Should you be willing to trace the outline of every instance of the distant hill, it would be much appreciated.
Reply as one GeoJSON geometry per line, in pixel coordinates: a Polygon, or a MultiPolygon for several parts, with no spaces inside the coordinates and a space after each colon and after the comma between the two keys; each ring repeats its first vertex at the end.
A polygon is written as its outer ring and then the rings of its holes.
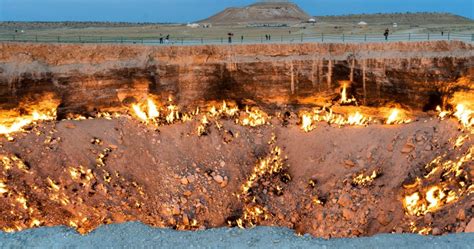
{"type": "Polygon", "coordinates": [[[389,24],[396,23],[402,25],[406,25],[447,24],[473,24],[474,20],[461,16],[448,13],[440,13],[422,12],[412,13],[406,12],[408,13],[388,13],[366,14],[353,14],[349,15],[327,16],[317,16],[315,17],[318,22],[339,23],[350,23],[363,21],[369,24],[389,24]]]}
{"type": "Polygon", "coordinates": [[[294,3],[280,2],[282,3],[258,3],[240,8],[228,8],[206,19],[199,21],[201,23],[224,24],[229,24],[233,23],[237,24],[260,23],[292,23],[306,21],[312,17],[294,3]]]}
{"type": "Polygon", "coordinates": [[[63,21],[53,22],[32,22],[10,21],[6,21],[4,22],[0,22],[0,29],[31,29],[38,30],[45,29],[68,28],[72,29],[91,28],[106,28],[129,27],[136,27],[149,25],[166,24],[164,23],[150,23],[146,22],[142,23],[120,22],[92,22],[94,21],[86,22],[63,21]]]}

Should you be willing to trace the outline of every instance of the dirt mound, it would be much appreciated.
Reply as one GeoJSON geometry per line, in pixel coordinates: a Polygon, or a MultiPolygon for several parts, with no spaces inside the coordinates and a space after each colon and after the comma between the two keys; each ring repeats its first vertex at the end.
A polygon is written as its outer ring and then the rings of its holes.
{"type": "Polygon", "coordinates": [[[291,3],[257,3],[241,8],[227,8],[227,9],[199,22],[204,23],[223,24],[238,23],[242,24],[261,23],[289,23],[306,21],[311,17],[295,4],[291,3]]]}

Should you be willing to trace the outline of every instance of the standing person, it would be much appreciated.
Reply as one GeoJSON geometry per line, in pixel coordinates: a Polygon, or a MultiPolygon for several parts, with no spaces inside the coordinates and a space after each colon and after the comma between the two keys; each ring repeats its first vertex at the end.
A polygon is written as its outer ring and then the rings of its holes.
{"type": "Polygon", "coordinates": [[[244,36],[242,34],[241,38],[241,42],[242,44],[244,40],[244,36]]]}
{"type": "Polygon", "coordinates": [[[268,35],[266,33],[265,36],[266,41],[268,41],[268,35]]]}
{"type": "Polygon", "coordinates": [[[385,39],[386,40],[388,40],[389,30],[388,28],[387,28],[384,33],[385,39]]]}
{"type": "Polygon", "coordinates": [[[165,43],[168,44],[169,43],[170,35],[168,34],[165,38],[165,43]]]}
{"type": "Polygon", "coordinates": [[[228,33],[228,43],[232,43],[232,39],[233,33],[228,33]]]}
{"type": "Polygon", "coordinates": [[[441,31],[441,36],[444,36],[444,31],[441,31]]]}
{"type": "Polygon", "coordinates": [[[268,40],[271,41],[271,35],[269,34],[268,36],[268,40]]]}
{"type": "Polygon", "coordinates": [[[163,44],[163,35],[160,33],[159,43],[162,44],[163,44]]]}

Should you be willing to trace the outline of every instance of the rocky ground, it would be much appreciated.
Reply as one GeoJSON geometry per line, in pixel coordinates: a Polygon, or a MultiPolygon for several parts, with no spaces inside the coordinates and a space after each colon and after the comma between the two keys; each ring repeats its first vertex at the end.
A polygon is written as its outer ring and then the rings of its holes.
{"type": "Polygon", "coordinates": [[[1,137],[0,186],[0,228],[5,231],[17,231],[33,227],[65,225],[76,228],[80,233],[86,233],[104,224],[138,221],[157,227],[166,227],[181,230],[197,230],[227,226],[253,227],[255,225],[288,227],[301,234],[307,233],[323,238],[367,236],[382,233],[415,233],[441,235],[455,232],[474,231],[473,187],[474,166],[472,158],[474,140],[472,132],[463,130],[456,119],[439,120],[436,116],[422,115],[407,124],[393,125],[373,124],[366,126],[340,126],[319,122],[310,133],[301,129],[300,118],[289,112],[267,120],[266,124],[249,127],[224,118],[198,131],[199,120],[156,126],[152,124],[146,125],[127,115],[118,117],[43,122],[9,138],[1,137]],[[419,200],[407,201],[407,196],[416,196],[419,200]]]}

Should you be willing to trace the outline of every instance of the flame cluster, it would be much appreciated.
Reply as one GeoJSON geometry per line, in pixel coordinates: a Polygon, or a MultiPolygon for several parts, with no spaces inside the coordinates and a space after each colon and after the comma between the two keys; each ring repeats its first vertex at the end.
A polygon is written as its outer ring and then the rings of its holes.
{"type": "Polygon", "coordinates": [[[59,177],[47,176],[42,179],[35,180],[34,183],[20,184],[14,181],[10,182],[8,176],[32,175],[34,172],[21,159],[14,155],[0,155],[0,194],[10,208],[3,213],[8,221],[8,226],[1,227],[0,229],[6,232],[14,232],[40,226],[59,225],[51,220],[44,208],[52,205],[61,210],[70,210],[72,205],[77,209],[69,214],[60,224],[75,228],[83,234],[93,230],[91,218],[101,219],[100,224],[107,222],[110,213],[85,203],[87,201],[80,196],[86,196],[93,192],[103,196],[109,202],[113,203],[115,199],[120,199],[118,206],[126,205],[130,208],[140,209],[143,204],[139,198],[130,199],[118,198],[113,196],[121,193],[124,187],[146,199],[144,189],[135,182],[131,182],[123,177],[117,172],[113,174],[102,168],[90,168],[82,166],[65,168],[66,177],[59,177]],[[104,182],[100,182],[100,175],[104,176],[104,182]],[[71,184],[70,188],[66,188],[65,184],[71,184]]]}
{"type": "Polygon", "coordinates": [[[42,112],[37,110],[33,110],[30,114],[19,115],[12,118],[0,118],[0,135],[4,135],[8,136],[9,134],[18,132],[23,131],[23,128],[39,121],[52,120],[56,120],[56,109],[51,110],[42,112]]]}
{"type": "Polygon", "coordinates": [[[270,116],[259,108],[246,106],[244,110],[240,110],[234,102],[224,101],[220,104],[214,104],[212,103],[200,108],[200,106],[191,112],[184,112],[176,105],[172,104],[172,98],[168,99],[169,104],[163,105],[149,97],[144,103],[133,104],[131,108],[132,115],[145,124],[154,124],[156,125],[171,124],[178,122],[182,122],[191,121],[195,119],[199,120],[199,124],[197,128],[197,134],[200,136],[206,134],[209,128],[214,123],[219,130],[222,126],[219,122],[220,119],[234,119],[236,124],[253,127],[267,124],[270,116]]]}
{"type": "Polygon", "coordinates": [[[134,104],[132,106],[132,113],[137,119],[146,124],[154,124],[158,125],[167,124],[172,124],[176,122],[182,122],[190,120],[192,115],[190,114],[181,112],[178,107],[172,103],[172,98],[170,97],[167,104],[160,104],[152,98],[147,98],[146,102],[134,104]]]}
{"type": "MultiPolygon", "coordinates": [[[[40,226],[43,222],[38,217],[38,210],[30,205],[28,198],[28,192],[21,188],[11,185],[9,187],[8,176],[12,174],[31,174],[29,167],[19,158],[14,155],[0,155],[0,166],[1,171],[0,178],[0,193],[9,203],[13,208],[9,214],[19,218],[12,221],[10,227],[2,227],[1,229],[6,232],[13,232],[40,226]]],[[[34,184],[31,189],[36,190],[34,184]]]]}
{"type": "MultiPolygon", "coordinates": [[[[417,178],[415,182],[404,186],[409,193],[403,197],[403,205],[407,214],[414,216],[422,216],[430,212],[434,212],[449,204],[454,203],[462,197],[474,193],[474,184],[472,179],[468,170],[474,159],[474,146],[471,145],[463,155],[452,160],[447,159],[446,154],[437,157],[425,166],[426,174],[421,178],[417,178]]],[[[473,134],[473,112],[467,108],[462,104],[457,104],[454,112],[444,111],[439,107],[437,109],[439,113],[439,117],[443,119],[452,115],[457,119],[466,132],[473,134]]],[[[454,141],[454,149],[461,150],[470,137],[466,134],[460,134],[454,141]]]]}
{"type": "Polygon", "coordinates": [[[403,204],[407,214],[415,216],[422,216],[429,212],[433,212],[438,210],[444,206],[455,202],[463,196],[474,193],[474,185],[469,176],[469,172],[466,171],[468,164],[473,162],[474,150],[474,146],[471,146],[465,154],[456,160],[443,160],[443,156],[437,157],[424,167],[429,172],[421,179],[418,177],[414,183],[404,186],[409,193],[403,198],[403,204]],[[428,184],[431,182],[436,182],[433,184],[428,184]]]}
{"type": "Polygon", "coordinates": [[[301,119],[301,128],[306,132],[312,131],[316,126],[316,122],[326,122],[329,124],[335,124],[340,126],[344,126],[348,125],[353,126],[367,126],[372,120],[371,118],[364,115],[357,111],[357,112],[347,115],[338,114],[334,113],[332,109],[328,108],[324,108],[320,109],[314,108],[310,111],[302,111],[299,115],[301,119]]]}
{"type": "Polygon", "coordinates": [[[444,119],[451,116],[455,117],[463,127],[464,129],[468,129],[472,131],[474,131],[473,126],[474,128],[474,110],[470,109],[469,107],[470,105],[466,103],[459,103],[458,105],[457,103],[454,111],[443,110],[440,106],[435,107],[438,112],[438,116],[440,119],[444,119]]]}
{"type": "Polygon", "coordinates": [[[366,186],[371,184],[376,178],[380,176],[380,174],[377,170],[373,170],[372,173],[369,174],[361,173],[355,176],[352,181],[353,185],[360,186],[366,186]]]}
{"type": "MultiPolygon", "coordinates": [[[[290,176],[284,173],[285,169],[284,159],[280,148],[274,144],[276,138],[273,136],[270,142],[271,150],[269,154],[264,158],[260,159],[257,163],[252,172],[245,182],[241,185],[241,192],[239,196],[245,204],[242,215],[239,219],[236,220],[236,225],[242,228],[248,227],[252,227],[259,224],[262,221],[266,220],[271,216],[264,204],[257,201],[256,194],[256,190],[263,180],[273,178],[283,173],[289,180],[290,176]]],[[[278,191],[282,191],[282,186],[277,186],[274,188],[278,191]]]]}
{"type": "Polygon", "coordinates": [[[347,115],[339,114],[334,113],[331,108],[324,107],[323,109],[314,108],[310,111],[301,111],[299,114],[301,125],[301,129],[307,132],[311,131],[316,128],[316,123],[321,122],[326,122],[329,124],[335,124],[339,126],[367,126],[372,123],[384,123],[388,125],[411,123],[412,119],[406,117],[406,111],[398,108],[391,108],[387,115],[384,122],[376,118],[365,115],[358,111],[351,113],[347,115]]]}
{"type": "Polygon", "coordinates": [[[9,138],[12,133],[24,131],[25,128],[40,121],[56,120],[56,110],[59,105],[59,101],[51,94],[44,94],[40,99],[33,101],[24,101],[20,103],[18,109],[8,110],[0,110],[0,135],[3,135],[9,138]]]}

